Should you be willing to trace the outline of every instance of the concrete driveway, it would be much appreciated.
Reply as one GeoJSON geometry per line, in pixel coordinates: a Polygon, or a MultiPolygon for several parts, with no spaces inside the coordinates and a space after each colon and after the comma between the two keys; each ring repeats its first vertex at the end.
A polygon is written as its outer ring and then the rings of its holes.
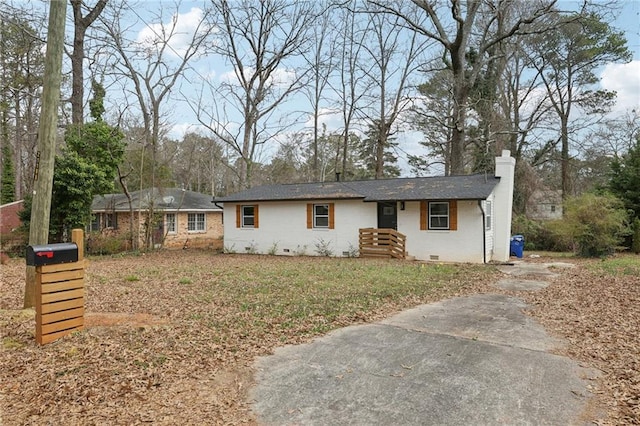
{"type": "MultiPolygon", "coordinates": [[[[527,306],[518,298],[497,294],[484,294],[446,300],[405,311],[378,323],[353,326],[337,330],[308,344],[278,348],[274,354],[257,360],[257,385],[251,390],[252,407],[260,423],[266,425],[561,425],[582,424],[580,416],[588,400],[587,379],[595,375],[594,371],[583,369],[570,359],[552,354],[550,350],[563,343],[549,336],[539,324],[521,312],[527,306]]],[[[540,282],[523,284],[512,278],[512,286],[522,286],[526,292],[540,287],[540,282]]]]}

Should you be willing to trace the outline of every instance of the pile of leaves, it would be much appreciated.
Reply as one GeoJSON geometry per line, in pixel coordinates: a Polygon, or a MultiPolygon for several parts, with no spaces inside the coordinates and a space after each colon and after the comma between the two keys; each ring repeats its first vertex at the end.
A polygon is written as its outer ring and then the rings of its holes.
{"type": "MultiPolygon", "coordinates": [[[[0,287],[0,324],[3,339],[0,351],[0,411],[3,425],[55,424],[77,425],[96,424],[256,424],[247,399],[253,376],[251,366],[256,357],[268,354],[280,345],[302,343],[333,329],[355,323],[374,321],[406,308],[449,297],[482,292],[504,292],[490,285],[502,277],[492,266],[424,264],[413,262],[246,255],[217,255],[205,251],[187,250],[92,258],[87,269],[87,329],[42,347],[34,342],[34,310],[21,310],[24,288],[25,260],[13,259],[3,266],[0,287]]],[[[603,372],[592,386],[593,415],[588,418],[602,424],[640,424],[640,259],[636,255],[604,260],[562,259],[576,263],[576,268],[555,270],[559,274],[544,291],[514,293],[529,303],[528,313],[540,321],[549,332],[565,338],[568,343],[561,353],[603,372]]],[[[542,258],[528,261],[548,262],[554,259],[542,258]]]]}
{"type": "Polygon", "coordinates": [[[541,322],[547,330],[566,339],[569,343],[562,353],[602,372],[592,391],[596,396],[591,403],[603,407],[607,414],[596,423],[604,425],[640,424],[640,257],[636,255],[619,255],[613,258],[580,261],[577,268],[555,271],[560,274],[548,288],[538,292],[520,294],[533,308],[528,312],[541,322]]]}
{"type": "Polygon", "coordinates": [[[98,424],[255,424],[247,399],[252,379],[251,366],[256,357],[272,353],[276,347],[303,342],[336,328],[355,323],[374,321],[405,308],[443,298],[486,290],[498,275],[493,268],[477,265],[425,265],[413,262],[367,260],[363,259],[293,258],[251,255],[217,255],[206,251],[184,250],[91,259],[87,271],[87,309],[85,330],[44,346],[34,343],[34,310],[21,310],[25,275],[24,259],[12,259],[2,270],[0,317],[3,338],[0,361],[2,425],[55,424],[75,425],[98,424]]]}

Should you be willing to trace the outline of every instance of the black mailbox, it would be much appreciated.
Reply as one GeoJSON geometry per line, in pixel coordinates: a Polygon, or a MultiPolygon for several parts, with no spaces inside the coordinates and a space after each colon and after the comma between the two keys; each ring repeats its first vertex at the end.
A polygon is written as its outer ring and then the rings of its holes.
{"type": "Polygon", "coordinates": [[[57,264],[74,262],[78,262],[78,248],[76,243],[58,243],[56,244],[40,245],[28,246],[26,250],[26,264],[30,266],[40,266],[52,264],[57,264]]]}

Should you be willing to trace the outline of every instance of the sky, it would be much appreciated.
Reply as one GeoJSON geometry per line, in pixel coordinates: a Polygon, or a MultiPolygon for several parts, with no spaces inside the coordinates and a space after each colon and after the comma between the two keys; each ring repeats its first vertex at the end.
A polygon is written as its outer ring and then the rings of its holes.
{"type": "Polygon", "coordinates": [[[633,109],[640,110],[640,0],[622,0],[617,3],[624,3],[621,12],[614,24],[619,30],[623,31],[627,39],[628,48],[633,52],[633,61],[627,64],[609,64],[600,72],[601,86],[605,89],[617,91],[617,104],[614,110],[616,112],[623,112],[629,109],[633,109]]]}
{"type": "MultiPolygon", "coordinates": [[[[601,89],[617,91],[617,102],[611,114],[612,117],[634,110],[640,111],[640,0],[619,0],[615,3],[621,6],[620,14],[613,23],[614,27],[624,32],[628,42],[628,47],[633,53],[633,60],[626,64],[608,64],[599,71],[601,89]]],[[[193,63],[194,71],[182,84],[180,94],[191,94],[194,98],[201,80],[226,81],[235,78],[230,67],[203,58],[193,63]]],[[[185,44],[189,42],[189,37],[202,15],[201,7],[204,1],[181,1],[180,12],[177,18],[177,37],[171,41],[171,49],[178,54],[183,53],[185,44]]],[[[132,26],[130,37],[142,43],[153,38],[155,33],[161,32],[161,23],[153,21],[154,12],[160,3],[166,7],[167,12],[173,9],[174,1],[143,1],[134,19],[139,18],[139,22],[132,26]]],[[[198,131],[206,133],[189,107],[179,101],[180,95],[174,93],[174,104],[169,105],[171,129],[169,133],[170,137],[179,139],[188,131],[198,131]]],[[[416,154],[423,152],[419,144],[420,134],[406,130],[397,134],[397,140],[405,152],[416,154]]],[[[340,122],[337,115],[327,114],[323,119],[329,130],[337,130],[340,122]]],[[[577,3],[573,0],[560,0],[559,8],[570,8],[577,3]]],[[[164,21],[166,25],[174,17],[165,12],[164,21]]],[[[409,171],[405,161],[401,165],[404,175],[409,171]]],[[[282,70],[278,76],[286,79],[288,71],[282,70]]],[[[67,31],[73,30],[68,20],[67,31]]],[[[267,153],[262,157],[263,161],[271,153],[267,153]]],[[[70,17],[70,6],[67,11],[70,17]]]]}
{"type": "MultiPolygon", "coordinates": [[[[628,43],[628,48],[633,52],[633,60],[626,64],[609,64],[599,70],[601,88],[617,91],[617,102],[610,116],[617,116],[633,110],[640,111],[640,0],[620,0],[616,3],[621,6],[620,14],[613,23],[614,27],[624,32],[628,43]]],[[[211,79],[228,80],[232,71],[206,62],[201,62],[196,65],[198,76],[211,79]]],[[[200,12],[197,6],[199,2],[185,2],[182,6],[179,23],[184,26],[184,31],[188,32],[189,27],[193,26],[195,20],[199,18],[200,12]]],[[[183,132],[200,128],[195,119],[189,118],[185,111],[184,116],[174,116],[174,129],[170,134],[174,137],[180,137],[183,132]]],[[[409,130],[398,134],[398,142],[403,145],[405,151],[416,153],[421,149],[418,144],[419,136],[409,130]]],[[[339,121],[336,115],[329,114],[323,119],[330,130],[339,126],[339,121]]],[[[576,2],[560,0],[559,8],[571,8],[576,2]]],[[[142,28],[139,37],[149,36],[153,32],[151,28],[142,28]]],[[[174,47],[176,51],[180,51],[180,44],[178,39],[174,47]]],[[[405,163],[402,171],[407,172],[405,163]]],[[[159,27],[155,26],[153,30],[157,31],[159,27]]]]}

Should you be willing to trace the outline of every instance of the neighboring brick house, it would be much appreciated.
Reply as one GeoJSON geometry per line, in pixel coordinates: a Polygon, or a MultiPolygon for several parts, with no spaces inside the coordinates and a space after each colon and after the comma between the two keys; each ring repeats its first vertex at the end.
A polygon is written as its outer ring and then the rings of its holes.
{"type": "Polygon", "coordinates": [[[10,233],[21,225],[21,222],[18,214],[24,207],[24,200],[20,200],[9,203],[0,206],[0,235],[5,235],[10,233]]]}
{"type": "Polygon", "coordinates": [[[130,202],[125,194],[109,194],[94,197],[92,205],[92,223],[87,231],[113,235],[123,235],[129,232],[133,214],[133,225],[134,233],[138,233],[139,244],[144,245],[145,229],[151,209],[156,215],[156,224],[151,234],[153,247],[184,248],[204,248],[221,249],[223,244],[222,210],[211,202],[213,198],[209,195],[177,188],[155,188],[132,192],[130,202]]]}

